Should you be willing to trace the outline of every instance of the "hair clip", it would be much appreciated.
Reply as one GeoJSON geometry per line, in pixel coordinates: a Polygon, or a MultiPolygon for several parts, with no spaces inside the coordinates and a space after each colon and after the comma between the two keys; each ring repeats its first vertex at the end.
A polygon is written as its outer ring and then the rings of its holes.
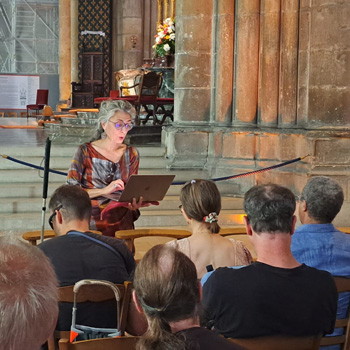
{"type": "Polygon", "coordinates": [[[189,183],[194,184],[196,183],[196,180],[190,180],[192,181],[189,183]]]}
{"type": "Polygon", "coordinates": [[[209,213],[208,216],[203,217],[203,221],[207,223],[217,222],[218,220],[218,216],[216,212],[211,212],[213,213],[209,213]]]}

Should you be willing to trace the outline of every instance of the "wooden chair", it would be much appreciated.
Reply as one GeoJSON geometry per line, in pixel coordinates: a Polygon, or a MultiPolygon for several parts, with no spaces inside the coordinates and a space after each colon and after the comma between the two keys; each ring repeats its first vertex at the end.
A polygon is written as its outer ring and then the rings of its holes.
{"type": "Polygon", "coordinates": [[[5,117],[5,112],[0,112],[0,117],[3,118],[5,117]]]}
{"type": "Polygon", "coordinates": [[[226,228],[221,228],[219,234],[222,236],[238,235],[246,234],[246,230],[244,226],[240,227],[236,227],[226,228]]]}
{"type": "MultiPolygon", "coordinates": [[[[22,238],[27,241],[32,245],[35,246],[37,245],[37,241],[41,239],[41,230],[36,230],[38,231],[30,231],[23,233],[22,238]]],[[[44,233],[44,239],[50,238],[54,238],[55,236],[55,234],[53,230],[45,230],[44,233]]],[[[97,234],[101,234],[101,232],[99,231],[90,230],[89,232],[92,232],[97,234]]]]}
{"type": "Polygon", "coordinates": [[[45,89],[38,89],[37,92],[36,100],[36,104],[31,104],[26,106],[27,110],[27,120],[30,115],[29,114],[30,109],[31,110],[35,110],[37,116],[39,113],[39,111],[43,109],[46,104],[47,106],[48,102],[48,98],[49,90],[45,89]]]}
{"type": "Polygon", "coordinates": [[[59,350],[132,350],[136,349],[136,344],[140,337],[122,337],[120,338],[107,338],[90,340],[82,341],[71,343],[66,339],[61,339],[58,344],[59,344],[59,350]]]}
{"type": "Polygon", "coordinates": [[[20,112],[20,117],[23,118],[27,116],[27,113],[25,112],[20,112]]]}
{"type": "Polygon", "coordinates": [[[315,336],[302,337],[284,336],[273,336],[250,338],[241,338],[243,339],[230,338],[231,341],[246,348],[248,350],[319,350],[321,335],[317,335],[315,336]]]}
{"type": "MultiPolygon", "coordinates": [[[[147,114],[143,124],[146,124],[150,117],[154,118],[153,119],[154,126],[157,122],[156,114],[157,110],[157,103],[158,93],[161,87],[163,79],[161,75],[155,72],[147,71],[141,76],[136,76],[134,80],[134,85],[125,87],[120,86],[121,94],[119,95],[123,95],[122,90],[125,89],[135,88],[138,87],[138,95],[134,96],[128,96],[128,101],[135,106],[136,112],[135,124],[140,126],[140,115],[141,107],[143,107],[147,114]],[[148,107],[152,105],[152,109],[148,107]]],[[[119,99],[125,99],[123,96],[119,99]]]]}
{"type": "Polygon", "coordinates": [[[19,117],[18,116],[17,112],[7,112],[7,117],[15,118],[19,117]]]}
{"type": "MultiPolygon", "coordinates": [[[[101,302],[111,300],[115,300],[115,296],[113,290],[104,286],[91,284],[92,285],[85,285],[81,286],[77,295],[77,303],[88,302],[101,302]]],[[[132,282],[127,281],[122,284],[114,284],[119,291],[120,296],[119,307],[119,328],[122,336],[124,336],[131,298],[132,290],[132,282]]],[[[74,286],[58,287],[59,294],[58,298],[59,302],[74,303],[74,291],[73,293],[74,286]]],[[[49,350],[55,350],[55,342],[60,339],[70,339],[70,330],[65,331],[55,331],[48,341],[49,350]]],[[[79,312],[79,305],[78,308],[78,312],[79,312]]]]}
{"type": "Polygon", "coordinates": [[[350,227],[336,227],[337,229],[345,233],[349,234],[350,232],[350,227]]]}
{"type": "MultiPolygon", "coordinates": [[[[349,307],[345,318],[341,319],[337,319],[335,324],[335,328],[343,328],[344,330],[343,335],[334,336],[322,337],[321,342],[321,346],[340,345],[340,350],[350,350],[350,341],[349,337],[350,331],[350,322],[349,311],[350,307],[349,307]]],[[[334,277],[334,280],[337,287],[338,293],[346,292],[350,292],[350,278],[340,277],[334,277]]]]}
{"type": "Polygon", "coordinates": [[[191,236],[191,232],[186,230],[166,229],[134,229],[132,230],[124,230],[116,231],[115,237],[119,239],[123,239],[128,247],[133,253],[134,249],[134,240],[138,238],[155,236],[162,237],[167,237],[175,239],[180,239],[185,238],[191,236]]]}

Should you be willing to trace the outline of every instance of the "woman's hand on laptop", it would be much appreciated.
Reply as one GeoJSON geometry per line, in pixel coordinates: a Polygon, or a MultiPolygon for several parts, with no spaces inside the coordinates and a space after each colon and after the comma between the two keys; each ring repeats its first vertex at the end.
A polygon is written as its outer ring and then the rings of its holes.
{"type": "Polygon", "coordinates": [[[105,194],[110,194],[114,192],[124,190],[124,182],[120,179],[119,179],[111,182],[105,189],[108,192],[105,194]]]}

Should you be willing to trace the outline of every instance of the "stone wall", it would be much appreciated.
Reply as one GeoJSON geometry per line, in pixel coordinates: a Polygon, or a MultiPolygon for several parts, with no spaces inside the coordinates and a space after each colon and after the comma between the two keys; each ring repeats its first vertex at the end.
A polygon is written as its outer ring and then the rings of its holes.
{"type": "MultiPolygon", "coordinates": [[[[252,171],[308,155],[305,159],[282,168],[230,180],[235,185],[231,194],[241,195],[254,184],[276,182],[285,185],[298,194],[310,176],[319,175],[328,175],[339,181],[345,191],[346,201],[343,211],[349,209],[350,131],[350,66],[349,62],[350,34],[349,28],[350,0],[285,1],[231,0],[194,1],[178,0],[176,10],[177,32],[175,78],[175,122],[170,126],[164,128],[164,141],[167,147],[168,168],[181,168],[206,169],[208,178],[225,176],[252,171]]],[[[339,219],[343,225],[350,225],[348,215],[342,214],[339,219]]]]}
{"type": "Polygon", "coordinates": [[[157,1],[153,0],[113,0],[113,4],[114,8],[113,13],[114,35],[113,41],[114,53],[112,68],[114,72],[123,69],[134,69],[141,66],[143,58],[148,58],[152,57],[152,46],[154,43],[154,36],[156,33],[157,1]]]}

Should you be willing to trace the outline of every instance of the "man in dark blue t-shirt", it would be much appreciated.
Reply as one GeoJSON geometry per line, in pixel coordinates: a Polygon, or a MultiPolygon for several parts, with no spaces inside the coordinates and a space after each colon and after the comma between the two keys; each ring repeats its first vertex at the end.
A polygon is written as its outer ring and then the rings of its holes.
{"type": "MultiPolygon", "coordinates": [[[[49,203],[49,207],[52,212],[49,222],[57,237],[44,242],[38,246],[48,257],[53,265],[59,281],[59,286],[73,285],[78,281],[84,279],[99,279],[121,284],[125,281],[132,280],[135,267],[134,258],[124,242],[113,238],[89,232],[89,225],[91,214],[91,202],[88,193],[78,186],[63,185],[54,192],[49,203]]],[[[116,328],[116,303],[105,302],[107,303],[82,303],[78,305],[77,316],[77,324],[105,328],[116,328]]],[[[69,330],[71,325],[72,303],[60,303],[60,312],[57,326],[57,330],[69,330]]]]}

